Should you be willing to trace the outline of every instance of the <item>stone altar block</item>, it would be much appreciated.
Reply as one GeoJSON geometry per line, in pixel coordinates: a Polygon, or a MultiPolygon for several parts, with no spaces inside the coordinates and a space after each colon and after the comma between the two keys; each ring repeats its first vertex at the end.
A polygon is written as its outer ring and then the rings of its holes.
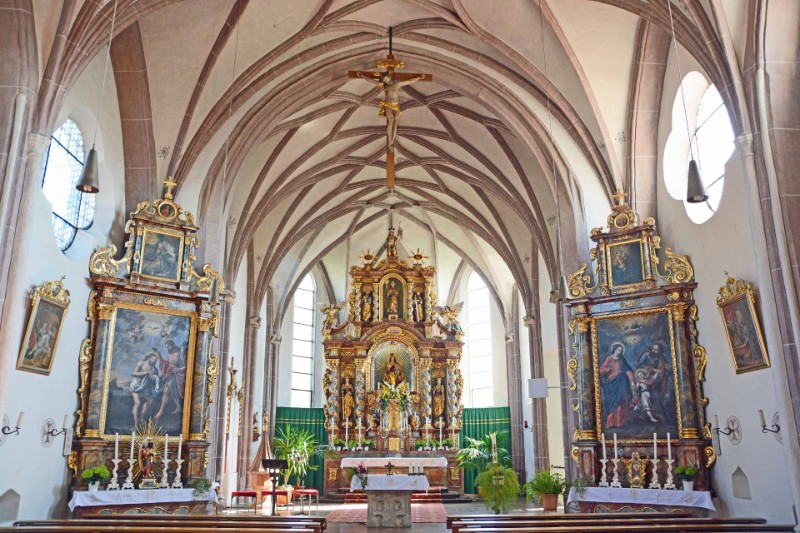
{"type": "MultiPolygon", "coordinates": [[[[421,475],[392,475],[374,474],[368,476],[367,486],[365,490],[368,495],[368,510],[367,527],[412,527],[410,497],[412,492],[426,490],[430,487],[426,477],[421,475]]],[[[351,481],[351,491],[362,489],[361,482],[356,476],[351,481]]]]}

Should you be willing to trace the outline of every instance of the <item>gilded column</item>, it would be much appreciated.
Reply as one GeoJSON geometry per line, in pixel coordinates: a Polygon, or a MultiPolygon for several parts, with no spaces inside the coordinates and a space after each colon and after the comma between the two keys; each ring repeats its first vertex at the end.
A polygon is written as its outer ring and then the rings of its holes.
{"type": "Polygon", "coordinates": [[[458,359],[448,359],[447,364],[446,384],[447,392],[447,404],[445,410],[447,417],[444,424],[449,427],[452,423],[452,418],[460,416],[460,389],[458,385],[462,381],[458,359]]]}
{"type": "Polygon", "coordinates": [[[691,369],[692,365],[691,359],[694,355],[684,347],[688,346],[685,328],[686,324],[686,312],[687,306],[684,301],[668,305],[671,315],[674,332],[674,347],[675,351],[673,363],[676,367],[677,373],[676,395],[679,399],[680,419],[680,438],[685,439],[695,439],[700,438],[698,418],[695,401],[700,395],[695,396],[691,369]]]}
{"type": "Polygon", "coordinates": [[[208,440],[210,429],[209,407],[212,401],[213,389],[219,365],[216,357],[210,353],[212,339],[218,336],[218,310],[205,302],[201,305],[202,311],[198,323],[195,359],[193,367],[192,400],[192,408],[190,417],[189,440],[208,440]]]}
{"type": "Polygon", "coordinates": [[[589,332],[590,320],[588,316],[580,316],[572,319],[569,323],[569,335],[575,339],[573,346],[576,357],[567,364],[568,372],[572,375],[571,367],[575,369],[575,378],[577,385],[578,404],[576,411],[578,415],[578,422],[576,428],[577,440],[596,440],[596,408],[600,398],[596,394],[594,383],[593,362],[589,332]]]}
{"type": "MultiPolygon", "coordinates": [[[[88,390],[90,392],[87,403],[84,436],[89,437],[100,437],[101,402],[102,394],[92,395],[92,391],[102,391],[105,374],[105,368],[107,360],[108,338],[111,326],[115,316],[115,306],[100,302],[97,305],[97,317],[94,348],[91,365],[91,378],[88,390]]],[[[110,298],[114,292],[111,288],[105,287],[103,297],[110,298]]]]}
{"type": "Polygon", "coordinates": [[[327,402],[327,418],[329,424],[332,417],[334,426],[338,428],[339,414],[339,359],[327,359],[328,368],[324,379],[326,388],[327,402]]]}
{"type": "Polygon", "coordinates": [[[365,376],[366,354],[363,349],[359,349],[358,358],[355,362],[355,377],[356,393],[355,404],[355,414],[356,420],[359,416],[362,420],[362,425],[368,424],[365,405],[366,403],[366,378],[365,376]]]}
{"type": "Polygon", "coordinates": [[[422,419],[419,424],[424,424],[425,419],[432,416],[431,395],[431,367],[432,361],[429,349],[420,350],[420,373],[421,383],[420,387],[421,405],[421,410],[420,415],[422,419]]]}

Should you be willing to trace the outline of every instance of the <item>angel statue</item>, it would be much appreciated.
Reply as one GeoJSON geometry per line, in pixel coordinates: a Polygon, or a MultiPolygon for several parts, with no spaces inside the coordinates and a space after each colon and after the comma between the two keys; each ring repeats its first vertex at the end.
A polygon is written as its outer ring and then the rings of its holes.
{"type": "Polygon", "coordinates": [[[463,302],[459,302],[452,307],[446,306],[436,306],[435,309],[439,317],[444,320],[444,321],[439,324],[444,328],[452,332],[463,331],[457,319],[457,318],[464,304],[463,302]]]}
{"type": "Polygon", "coordinates": [[[339,302],[331,305],[319,304],[319,309],[325,316],[323,323],[323,330],[331,330],[336,328],[339,326],[339,322],[338,318],[340,309],[343,308],[346,302],[339,302]]]}

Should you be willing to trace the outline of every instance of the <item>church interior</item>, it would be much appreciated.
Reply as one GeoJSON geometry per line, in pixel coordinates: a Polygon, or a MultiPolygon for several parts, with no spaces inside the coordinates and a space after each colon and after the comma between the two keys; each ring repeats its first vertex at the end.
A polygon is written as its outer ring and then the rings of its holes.
{"type": "Polygon", "coordinates": [[[0,270],[0,530],[106,531],[167,526],[195,532],[214,527],[365,531],[364,527],[525,531],[545,527],[544,496],[559,493],[556,514],[565,528],[595,514],[585,532],[627,527],[666,531],[678,519],[685,531],[800,531],[800,196],[794,172],[800,152],[800,1],[779,0],[0,0],[0,270]],[[538,484],[547,478],[559,487],[549,493],[538,484]]]}

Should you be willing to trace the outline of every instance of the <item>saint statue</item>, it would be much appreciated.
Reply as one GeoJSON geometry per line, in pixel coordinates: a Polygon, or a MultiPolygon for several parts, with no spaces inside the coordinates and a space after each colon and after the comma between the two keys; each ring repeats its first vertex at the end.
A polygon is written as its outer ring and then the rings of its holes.
{"type": "Polygon", "coordinates": [[[350,420],[355,404],[353,396],[353,388],[349,381],[349,378],[345,378],[345,382],[342,386],[342,412],[344,420],[350,420]]]}
{"type": "Polygon", "coordinates": [[[436,383],[432,390],[432,407],[433,417],[438,418],[442,416],[444,412],[444,387],[442,383],[442,378],[437,378],[436,383]]]}
{"type": "Polygon", "coordinates": [[[395,355],[391,354],[387,363],[384,369],[384,381],[393,385],[397,385],[405,381],[405,377],[404,372],[397,361],[395,355]]]}
{"type": "Polygon", "coordinates": [[[367,322],[371,321],[372,317],[372,305],[373,301],[372,294],[369,290],[363,294],[362,315],[362,321],[367,322]]]}
{"type": "Polygon", "coordinates": [[[401,114],[398,89],[426,78],[426,74],[420,74],[410,78],[398,81],[394,73],[386,71],[382,74],[380,78],[374,78],[369,76],[365,76],[363,72],[357,72],[357,77],[369,81],[384,90],[384,99],[379,104],[380,107],[379,116],[387,118],[387,148],[390,152],[395,150],[395,140],[397,133],[398,120],[401,114]]]}
{"type": "Polygon", "coordinates": [[[396,287],[396,280],[389,280],[389,287],[386,292],[387,300],[387,304],[386,309],[388,314],[398,314],[399,310],[399,296],[400,294],[396,287]]]}

